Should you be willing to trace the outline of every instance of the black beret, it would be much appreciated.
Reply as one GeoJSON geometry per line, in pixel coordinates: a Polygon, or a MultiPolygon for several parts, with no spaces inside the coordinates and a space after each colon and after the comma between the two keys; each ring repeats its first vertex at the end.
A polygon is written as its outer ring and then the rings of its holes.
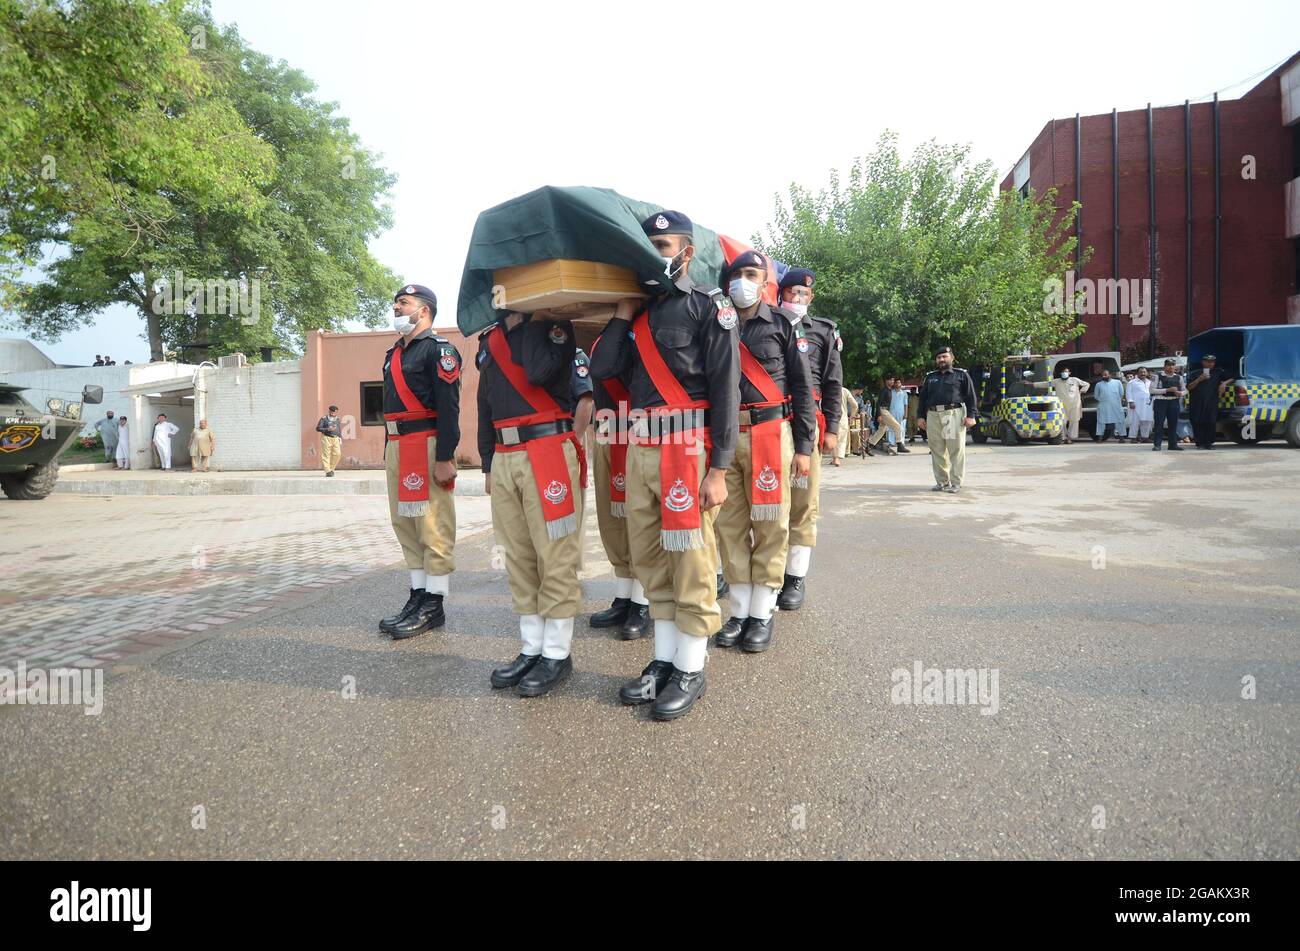
{"type": "Polygon", "coordinates": [[[642,222],[642,228],[647,236],[670,235],[676,234],[689,236],[693,236],[693,226],[691,220],[682,213],[670,210],[663,210],[649,217],[642,222]]]}
{"type": "Polygon", "coordinates": [[[806,268],[790,267],[782,278],[779,286],[781,290],[794,286],[812,287],[814,282],[814,275],[812,271],[806,268]]]}
{"type": "Polygon", "coordinates": [[[407,284],[394,295],[394,301],[404,295],[426,300],[435,312],[437,308],[437,298],[433,291],[423,285],[413,284],[407,284]]]}
{"type": "Polygon", "coordinates": [[[954,354],[953,347],[946,345],[936,348],[934,355],[937,356],[943,353],[954,354]]]}
{"type": "Polygon", "coordinates": [[[762,269],[767,269],[767,259],[760,253],[753,250],[746,250],[725,266],[723,273],[725,277],[744,267],[754,267],[762,269]]]}

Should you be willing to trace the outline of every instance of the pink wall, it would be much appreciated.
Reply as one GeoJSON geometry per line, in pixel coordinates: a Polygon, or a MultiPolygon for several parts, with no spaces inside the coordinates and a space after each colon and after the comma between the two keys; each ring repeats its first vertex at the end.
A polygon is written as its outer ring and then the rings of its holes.
{"type": "MultiPolygon", "coordinates": [[[[383,356],[397,338],[391,330],[356,333],[315,332],[308,335],[302,365],[302,464],[306,469],[319,468],[319,438],[315,432],[316,423],[331,403],[338,404],[340,415],[355,422],[344,439],[340,468],[383,468],[384,426],[361,426],[361,382],[382,381],[383,356]]],[[[451,341],[460,352],[463,362],[460,423],[462,436],[457,452],[462,464],[467,460],[474,466],[480,463],[476,443],[477,412],[476,401],[477,373],[473,358],[477,348],[477,339],[466,340],[458,330],[439,329],[437,333],[451,341]]]]}

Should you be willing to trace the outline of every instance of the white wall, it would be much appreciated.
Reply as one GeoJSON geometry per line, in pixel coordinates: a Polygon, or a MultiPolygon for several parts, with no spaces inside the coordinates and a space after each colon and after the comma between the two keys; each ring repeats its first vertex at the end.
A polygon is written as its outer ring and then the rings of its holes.
{"type": "Polygon", "coordinates": [[[217,444],[213,465],[223,471],[297,469],[301,467],[300,415],[301,411],[301,363],[295,360],[251,365],[240,368],[204,369],[201,376],[202,392],[196,393],[196,419],[204,412],[217,444]]]}
{"type": "MultiPolygon", "coordinates": [[[[95,423],[104,417],[110,408],[117,414],[131,414],[130,398],[121,393],[122,388],[136,381],[131,372],[145,367],[125,366],[107,367],[64,368],[6,373],[0,376],[3,381],[29,388],[21,395],[43,413],[48,398],[57,397],[72,401],[80,400],[82,387],[89,384],[102,386],[104,390],[104,402],[97,405],[83,405],[83,434],[93,435],[95,423]]],[[[169,368],[168,377],[178,373],[176,364],[156,364],[151,366],[169,368]]]]}

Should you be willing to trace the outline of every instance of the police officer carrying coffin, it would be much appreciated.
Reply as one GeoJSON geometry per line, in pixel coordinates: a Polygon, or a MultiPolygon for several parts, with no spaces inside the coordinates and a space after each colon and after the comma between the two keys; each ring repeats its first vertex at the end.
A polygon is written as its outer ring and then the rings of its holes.
{"type": "Polygon", "coordinates": [[[927,374],[921,385],[917,415],[918,425],[926,434],[931,453],[933,471],[936,483],[932,491],[958,492],[964,479],[964,455],[966,430],[976,424],[977,402],[974,383],[967,371],[954,366],[953,349],[949,346],[941,346],[935,354],[937,369],[927,374]]]}
{"type": "Polygon", "coordinates": [[[651,715],[668,721],[687,714],[706,688],[704,665],[708,638],[719,630],[721,617],[716,600],[717,549],[713,539],[714,512],[727,498],[726,474],[733,460],[738,432],[739,362],[736,309],[720,290],[692,285],[687,271],[694,252],[691,220],[678,212],[662,211],[643,221],[643,230],[666,261],[666,273],[679,291],[645,303],[635,300],[621,301],[592,355],[594,376],[603,381],[629,374],[629,397],[634,417],[627,456],[626,516],[632,566],[644,587],[654,622],[654,660],[619,692],[624,704],[652,703],[651,715]]]}
{"type": "Polygon", "coordinates": [[[771,645],[774,609],[786,567],[790,522],[791,478],[807,486],[817,425],[807,354],[811,346],[785,310],[769,308],[760,292],[767,279],[767,261],[759,252],[747,251],[736,257],[726,270],[730,298],[737,307],[741,321],[739,350],[741,363],[739,433],[735,456],[727,473],[727,497],[716,522],[726,580],[730,586],[731,618],[723,624],[714,642],[720,649],[740,645],[746,652],[762,652],[771,645]]]}
{"type": "Polygon", "coordinates": [[[410,573],[410,597],[400,612],[379,622],[381,630],[398,640],[421,634],[445,624],[443,601],[454,566],[453,554],[456,529],[453,491],[456,472],[454,454],[460,439],[459,420],[461,359],[455,347],[446,339],[433,334],[431,329],[438,305],[434,293],[423,285],[406,285],[394,298],[394,329],[402,336],[387,353],[383,366],[384,388],[384,415],[387,431],[385,454],[390,517],[410,573]]]}
{"type": "Polygon", "coordinates": [[[515,660],[492,671],[490,681],[494,688],[514,687],[519,696],[542,696],[567,679],[573,670],[570,655],[574,620],[580,601],[578,574],[581,550],[578,499],[586,476],[583,455],[574,429],[571,375],[576,348],[572,324],[547,319],[540,313],[531,316],[511,312],[481,335],[476,361],[480,374],[478,393],[478,444],[491,505],[494,533],[503,547],[514,611],[518,615],[522,648],[515,660]]]}
{"type": "MultiPolygon", "coordinates": [[[[629,374],[625,373],[618,377],[597,381],[595,388],[596,428],[593,462],[597,519],[602,544],[615,575],[615,597],[610,607],[593,615],[589,623],[592,628],[618,627],[620,639],[628,640],[640,638],[648,633],[650,625],[649,606],[642,584],[635,579],[631,564],[626,515],[626,494],[627,422],[630,409],[628,392],[629,374]]],[[[599,337],[593,347],[593,353],[600,345],[599,337]]]]}
{"type": "Polygon", "coordinates": [[[807,357],[816,409],[818,441],[814,443],[808,481],[797,480],[792,483],[789,531],[789,547],[782,589],[776,601],[781,611],[797,610],[802,606],[805,596],[805,581],[816,540],[816,523],[819,516],[820,456],[823,450],[833,458],[837,447],[841,415],[846,410],[842,405],[843,377],[841,363],[842,340],[834,321],[808,314],[808,307],[813,299],[814,273],[804,268],[790,268],[781,280],[781,308],[796,317],[796,327],[802,329],[808,345],[807,357]]]}

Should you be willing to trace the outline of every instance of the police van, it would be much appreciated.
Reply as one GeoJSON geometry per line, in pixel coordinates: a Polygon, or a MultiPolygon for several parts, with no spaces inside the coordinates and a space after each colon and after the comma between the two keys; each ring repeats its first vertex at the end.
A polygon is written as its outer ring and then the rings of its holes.
{"type": "Polygon", "coordinates": [[[1300,325],[1264,325],[1260,326],[1220,327],[1197,335],[1189,340],[1187,367],[1189,375],[1199,368],[1204,354],[1215,354],[1218,366],[1236,381],[1220,396],[1217,430],[1243,444],[1253,444],[1265,439],[1286,439],[1291,446],[1300,448],[1300,325]]]}

